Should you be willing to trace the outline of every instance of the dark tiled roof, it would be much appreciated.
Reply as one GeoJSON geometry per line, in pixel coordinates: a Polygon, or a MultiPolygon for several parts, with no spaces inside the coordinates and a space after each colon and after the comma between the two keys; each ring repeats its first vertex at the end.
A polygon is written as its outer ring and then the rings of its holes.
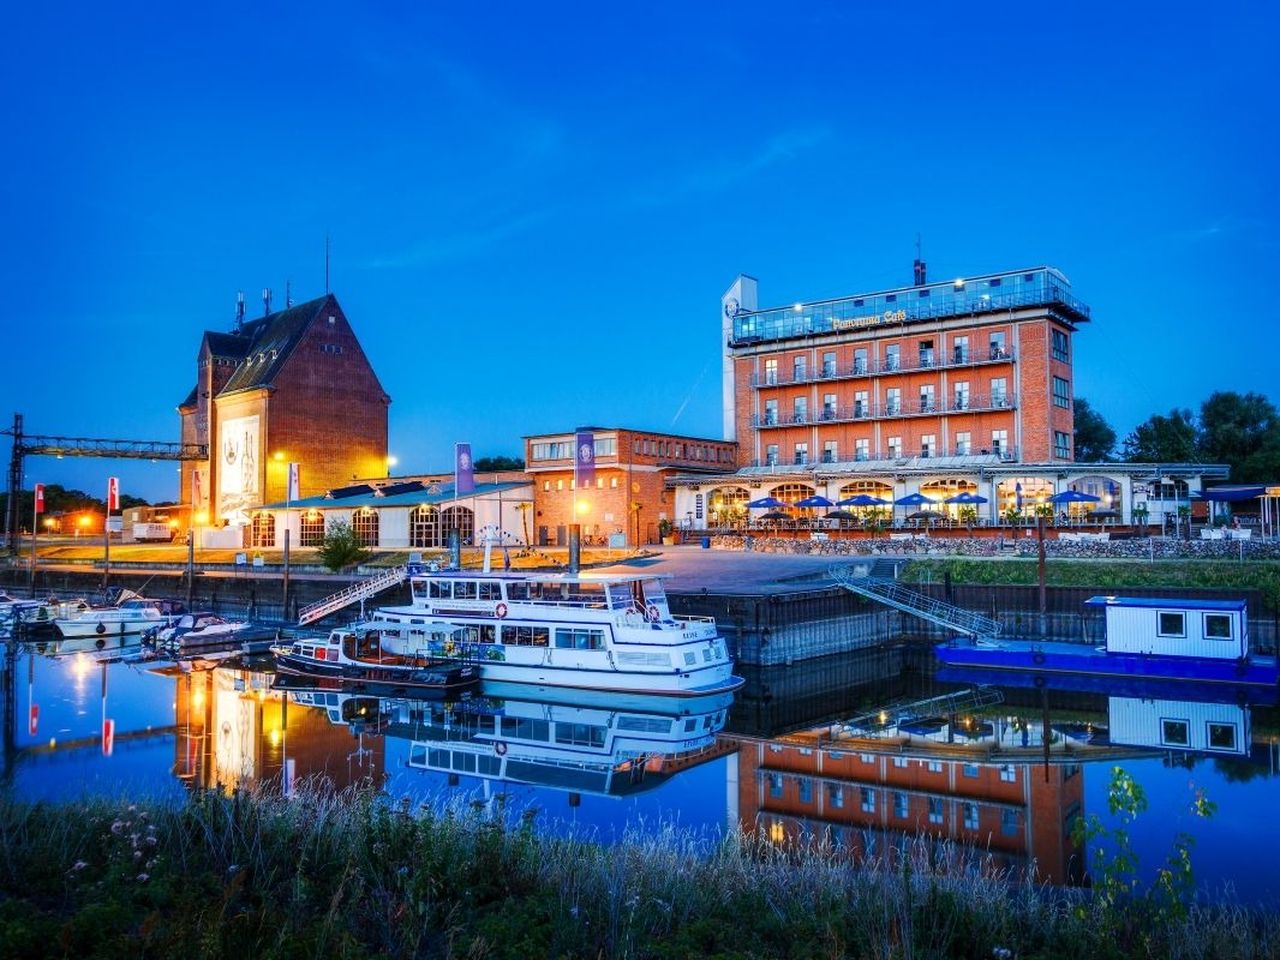
{"type": "Polygon", "coordinates": [[[197,398],[197,387],[193,386],[185,399],[178,405],[179,409],[192,407],[196,406],[197,398]]]}
{"type": "Polygon", "coordinates": [[[206,331],[204,335],[204,342],[203,347],[207,347],[209,353],[214,357],[228,359],[241,359],[245,356],[249,349],[251,341],[248,337],[238,334],[213,331],[206,331]]]}
{"type": "Polygon", "coordinates": [[[316,316],[332,302],[336,306],[336,301],[331,294],[244,324],[241,335],[220,335],[225,339],[247,341],[247,348],[240,355],[243,359],[219,395],[271,385],[291,353],[316,316]]]}

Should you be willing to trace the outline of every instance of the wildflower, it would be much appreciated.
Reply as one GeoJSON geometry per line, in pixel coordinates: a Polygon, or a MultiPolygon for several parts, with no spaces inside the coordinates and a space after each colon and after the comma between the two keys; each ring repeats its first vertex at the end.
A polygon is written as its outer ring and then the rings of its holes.
{"type": "Polygon", "coordinates": [[[132,813],[137,810],[136,804],[131,804],[128,808],[128,812],[132,813]]]}
{"type": "Polygon", "coordinates": [[[142,859],[142,851],[138,850],[133,850],[133,859],[136,861],[142,859]]]}
{"type": "Polygon", "coordinates": [[[139,874],[136,879],[140,883],[146,883],[150,879],[149,874],[144,872],[139,874]]]}
{"type": "Polygon", "coordinates": [[[1010,960],[1013,955],[1012,949],[1001,947],[994,947],[992,953],[994,960],[1010,960]]]}
{"type": "Polygon", "coordinates": [[[157,861],[154,859],[150,859],[152,860],[148,860],[144,866],[146,870],[150,871],[154,869],[157,861]]]}
{"type": "Polygon", "coordinates": [[[121,820],[117,820],[112,823],[111,828],[111,834],[119,835],[123,830],[124,824],[121,820]]]}
{"type": "Polygon", "coordinates": [[[153,835],[150,835],[143,839],[147,845],[152,847],[156,846],[158,842],[157,838],[153,835]]]}
{"type": "Polygon", "coordinates": [[[88,865],[86,861],[79,860],[74,863],[72,869],[75,873],[84,870],[88,865]]]}

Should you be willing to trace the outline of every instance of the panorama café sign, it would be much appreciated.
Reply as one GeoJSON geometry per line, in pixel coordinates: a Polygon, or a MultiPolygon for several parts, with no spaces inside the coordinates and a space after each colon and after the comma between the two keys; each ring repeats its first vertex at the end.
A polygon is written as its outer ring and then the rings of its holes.
{"type": "Polygon", "coordinates": [[[884,324],[905,322],[907,318],[906,310],[900,309],[896,311],[888,310],[883,313],[849,318],[833,318],[831,322],[833,330],[839,331],[862,328],[884,324]]]}

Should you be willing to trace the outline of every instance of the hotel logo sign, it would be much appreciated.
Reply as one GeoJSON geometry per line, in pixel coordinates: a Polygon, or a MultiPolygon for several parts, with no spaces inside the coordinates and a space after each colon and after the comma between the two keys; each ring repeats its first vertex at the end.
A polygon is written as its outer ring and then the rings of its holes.
{"type": "Polygon", "coordinates": [[[832,323],[833,330],[840,331],[864,328],[884,324],[905,322],[907,318],[906,310],[900,309],[896,311],[888,310],[883,313],[849,318],[833,318],[832,323]]]}

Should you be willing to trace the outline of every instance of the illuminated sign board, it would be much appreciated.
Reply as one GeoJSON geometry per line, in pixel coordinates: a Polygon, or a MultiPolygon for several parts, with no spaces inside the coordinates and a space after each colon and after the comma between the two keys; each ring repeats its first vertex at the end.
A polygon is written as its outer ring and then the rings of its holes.
{"type": "Polygon", "coordinates": [[[899,322],[905,322],[907,315],[905,310],[900,309],[896,311],[889,310],[883,313],[849,318],[832,318],[832,329],[839,331],[863,328],[878,325],[899,322]]]}

